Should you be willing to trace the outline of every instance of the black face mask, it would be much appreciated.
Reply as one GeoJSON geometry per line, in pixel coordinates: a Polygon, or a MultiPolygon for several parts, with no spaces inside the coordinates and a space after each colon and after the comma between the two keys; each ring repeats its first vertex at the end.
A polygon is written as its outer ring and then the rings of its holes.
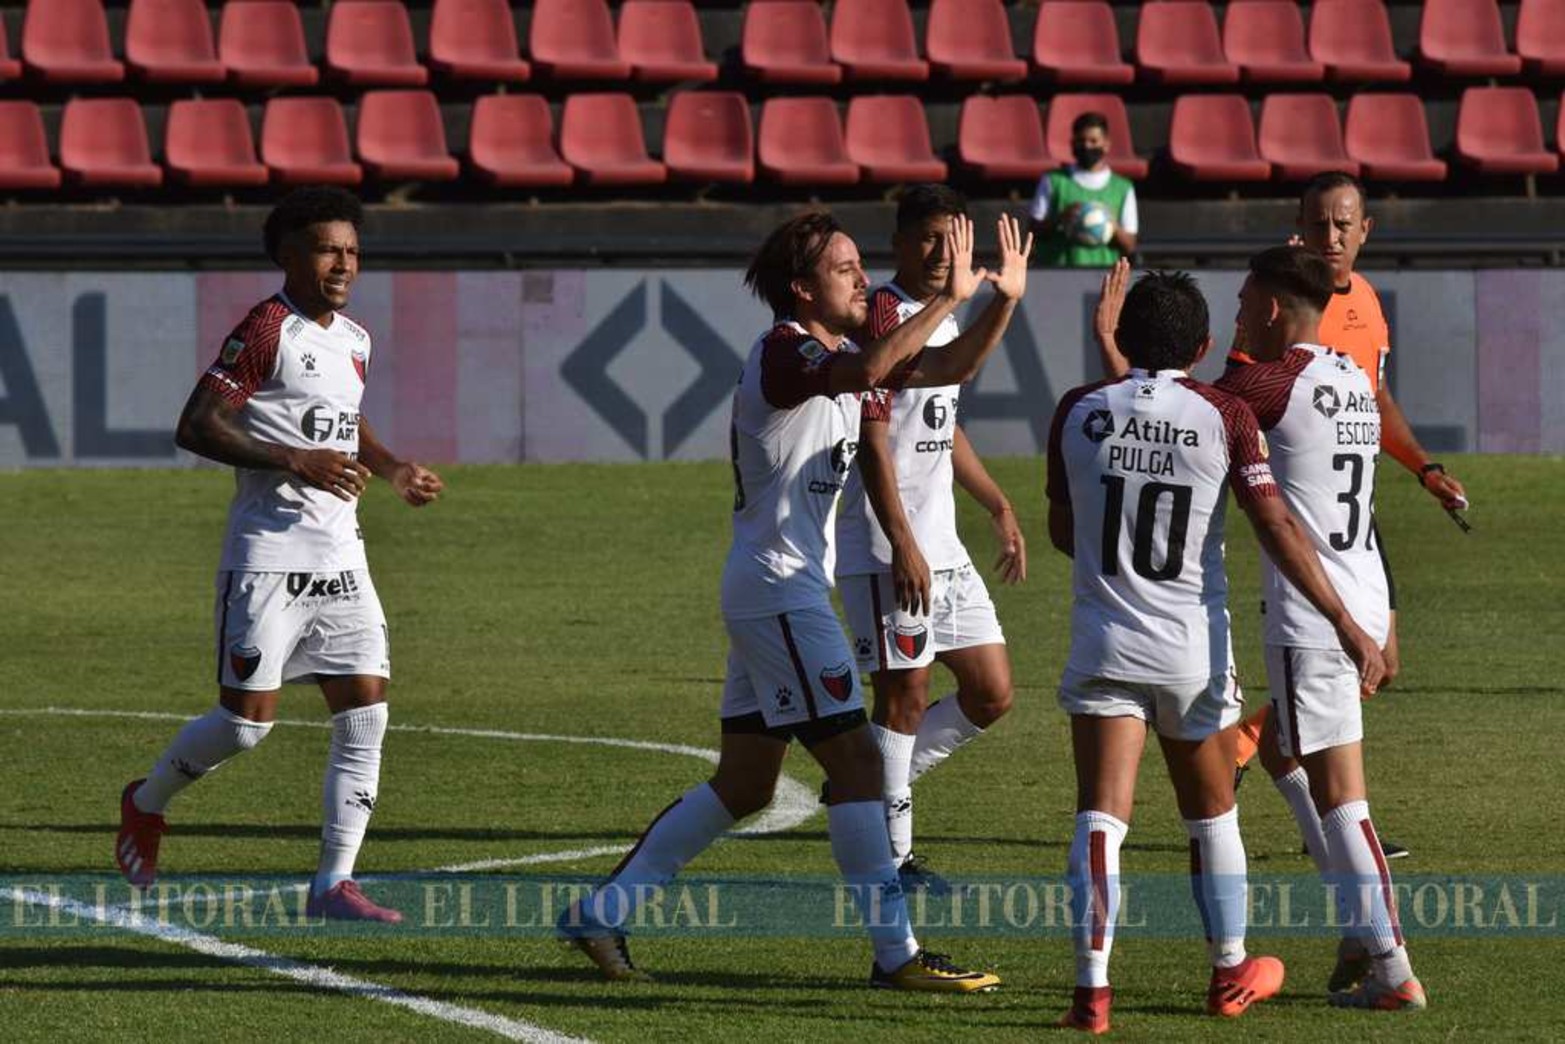
{"type": "Polygon", "coordinates": [[[1077,165],[1084,169],[1092,169],[1104,158],[1105,150],[1099,147],[1074,146],[1072,151],[1077,165]]]}

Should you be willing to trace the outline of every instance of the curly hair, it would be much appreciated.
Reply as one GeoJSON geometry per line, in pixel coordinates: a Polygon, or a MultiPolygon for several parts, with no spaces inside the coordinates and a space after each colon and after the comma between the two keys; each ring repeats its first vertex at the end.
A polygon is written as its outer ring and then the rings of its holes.
{"type": "Polygon", "coordinates": [[[334,187],[318,186],[300,188],[290,191],[277,203],[266,219],[263,232],[264,246],[267,256],[275,263],[279,263],[279,251],[283,240],[292,233],[316,224],[341,221],[350,223],[357,231],[363,224],[363,208],[359,199],[349,191],[334,187]]]}

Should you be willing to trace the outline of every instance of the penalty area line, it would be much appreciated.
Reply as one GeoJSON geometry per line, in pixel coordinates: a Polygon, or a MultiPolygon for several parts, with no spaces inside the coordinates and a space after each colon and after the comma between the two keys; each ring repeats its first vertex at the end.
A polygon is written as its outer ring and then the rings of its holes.
{"type": "Polygon", "coordinates": [[[0,898],[13,903],[49,907],[74,916],[190,949],[206,956],[260,970],[322,990],[337,992],[406,1009],[427,1017],[495,1034],[505,1039],[540,1044],[591,1044],[585,1039],[563,1035],[536,1024],[409,993],[381,984],[341,974],[332,969],[316,966],[173,925],[149,924],[134,918],[123,907],[98,907],[72,899],[27,889],[2,888],[0,898]]]}

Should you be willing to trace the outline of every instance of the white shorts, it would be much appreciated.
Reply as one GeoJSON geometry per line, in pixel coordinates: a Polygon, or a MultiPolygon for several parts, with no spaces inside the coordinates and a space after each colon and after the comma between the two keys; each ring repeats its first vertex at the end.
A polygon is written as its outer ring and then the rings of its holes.
{"type": "Polygon", "coordinates": [[[1302,649],[1267,644],[1264,654],[1280,749],[1285,756],[1296,758],[1334,747],[1360,742],[1363,737],[1361,698],[1358,671],[1349,656],[1340,650],[1302,649]]]}
{"type": "Polygon", "coordinates": [[[795,726],[857,710],[863,710],[863,696],[845,635],[829,604],[762,618],[724,620],[731,641],[720,717],[726,719],[761,713],[769,729],[795,726]]]}
{"type": "Polygon", "coordinates": [[[1149,723],[1161,737],[1195,741],[1203,740],[1238,722],[1242,714],[1243,697],[1234,672],[1215,676],[1206,681],[1172,685],[1104,678],[1067,671],[1061,682],[1058,699],[1062,708],[1069,714],[1105,717],[1133,716],[1149,723]]]}
{"type": "Polygon", "coordinates": [[[385,618],[367,569],[324,573],[223,571],[217,575],[216,613],[220,686],[249,691],[272,691],[287,682],[315,680],[317,675],[365,675],[389,678],[389,640],[385,618]]]}
{"type": "Polygon", "coordinates": [[[939,654],[976,646],[1006,643],[993,604],[980,573],[968,562],[955,569],[932,571],[929,613],[914,615],[898,608],[891,572],[845,576],[838,580],[839,592],[854,639],[855,660],[860,671],[903,670],[929,666],[939,654]]]}

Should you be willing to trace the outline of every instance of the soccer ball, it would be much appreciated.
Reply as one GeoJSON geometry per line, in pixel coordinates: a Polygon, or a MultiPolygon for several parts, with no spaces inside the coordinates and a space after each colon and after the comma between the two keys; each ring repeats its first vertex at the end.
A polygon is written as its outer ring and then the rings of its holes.
{"type": "Polygon", "coordinates": [[[1088,246],[1102,246],[1110,242],[1114,232],[1115,225],[1106,206],[1096,201],[1083,204],[1078,211],[1076,219],[1070,230],[1071,236],[1077,243],[1088,246]]]}

